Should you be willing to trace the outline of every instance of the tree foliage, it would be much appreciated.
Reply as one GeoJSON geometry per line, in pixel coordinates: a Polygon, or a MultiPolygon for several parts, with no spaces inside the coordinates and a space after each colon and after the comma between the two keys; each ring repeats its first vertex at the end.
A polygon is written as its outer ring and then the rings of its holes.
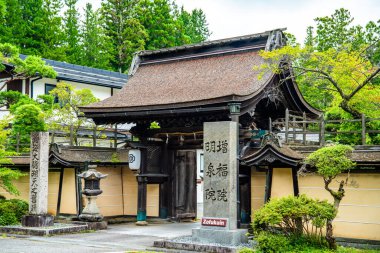
{"type": "Polygon", "coordinates": [[[304,238],[306,242],[315,244],[320,247],[326,244],[323,235],[327,221],[335,218],[337,212],[331,204],[326,201],[322,201],[310,198],[304,195],[298,196],[290,196],[277,199],[272,199],[254,213],[254,217],[252,227],[259,244],[259,249],[265,252],[299,252],[295,249],[291,250],[293,238],[304,238]]]}
{"type": "MultiPolygon", "coordinates": [[[[355,163],[350,159],[350,155],[353,150],[350,146],[344,145],[332,145],[334,146],[329,146],[319,149],[308,156],[305,161],[305,165],[309,165],[317,169],[317,174],[323,178],[324,183],[324,187],[330,194],[334,200],[334,207],[337,212],[341,201],[345,195],[344,185],[347,184],[349,173],[345,179],[340,180],[339,185],[337,190],[335,190],[331,187],[331,183],[342,173],[350,170],[355,168],[355,163]]],[[[336,249],[336,244],[335,239],[333,236],[333,225],[332,227],[333,218],[328,220],[327,219],[327,224],[326,239],[328,242],[331,249],[336,249]]]]}
{"type": "Polygon", "coordinates": [[[28,56],[24,59],[21,59],[19,55],[19,49],[15,46],[9,43],[0,43],[0,72],[5,71],[10,77],[2,79],[0,83],[0,91],[4,88],[6,84],[10,81],[29,78],[34,76],[38,76],[54,78],[56,77],[56,73],[52,67],[45,64],[45,61],[38,56],[28,56]]]}
{"type": "Polygon", "coordinates": [[[65,39],[66,49],[67,47],[66,54],[69,62],[79,64],[81,60],[80,32],[79,21],[80,16],[78,11],[76,7],[78,0],[65,0],[66,10],[64,14],[65,39]]]}
{"type": "Polygon", "coordinates": [[[4,189],[7,192],[14,195],[20,195],[18,190],[13,183],[14,180],[16,180],[22,176],[25,176],[25,174],[16,169],[8,168],[7,165],[11,165],[12,161],[9,157],[10,155],[14,155],[14,152],[7,151],[5,146],[10,132],[8,128],[9,123],[5,118],[0,121],[0,188],[4,189]]]}
{"type": "Polygon", "coordinates": [[[48,120],[49,125],[53,128],[57,129],[62,128],[63,130],[70,131],[70,127],[72,128],[74,135],[74,140],[76,145],[78,145],[77,138],[80,127],[87,126],[93,126],[92,120],[85,118],[83,112],[80,111],[80,107],[99,101],[92,93],[91,90],[87,89],[76,90],[74,86],[70,84],[64,82],[60,82],[54,89],[50,91],[50,95],[57,96],[60,106],[55,109],[48,120]]]}
{"type": "Polygon", "coordinates": [[[105,28],[101,25],[103,25],[103,21],[98,10],[94,10],[91,4],[87,3],[85,8],[84,19],[81,27],[82,43],[82,55],[80,64],[86,66],[98,68],[103,69],[112,69],[110,62],[111,62],[112,56],[110,48],[112,48],[111,39],[106,35],[105,28]]]}
{"type": "Polygon", "coordinates": [[[370,114],[375,117],[379,115],[377,110],[373,111],[374,107],[379,106],[380,89],[375,82],[375,78],[380,74],[380,67],[373,65],[369,59],[363,56],[362,52],[353,50],[347,44],[347,48],[343,48],[339,50],[332,48],[322,52],[312,50],[308,47],[298,47],[287,46],[271,51],[263,51],[259,54],[265,59],[271,60],[271,63],[261,65],[261,69],[266,70],[270,70],[276,73],[286,72],[291,74],[287,78],[295,78],[303,84],[304,94],[308,96],[311,103],[318,108],[324,109],[330,106],[338,106],[345,111],[354,117],[359,118],[363,112],[370,114]],[[361,104],[363,97],[367,97],[367,104],[361,104]],[[315,92],[319,90],[325,91],[322,93],[315,92]]]}
{"type": "Polygon", "coordinates": [[[78,8],[78,0],[36,0],[32,1],[18,0],[0,0],[0,43],[10,43],[20,48],[22,54],[37,55],[44,58],[123,72],[127,71],[135,52],[147,49],[155,49],[204,41],[210,35],[205,15],[199,8],[187,13],[183,8],[179,11],[177,6],[169,0],[103,0],[100,10],[93,10],[92,5],[88,3],[81,18],[78,8]]]}

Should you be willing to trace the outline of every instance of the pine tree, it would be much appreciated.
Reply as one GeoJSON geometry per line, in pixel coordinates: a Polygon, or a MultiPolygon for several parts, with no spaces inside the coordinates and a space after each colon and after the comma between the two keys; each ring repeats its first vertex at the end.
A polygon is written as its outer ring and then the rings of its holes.
{"type": "Polygon", "coordinates": [[[64,14],[65,36],[66,50],[66,54],[69,62],[74,64],[78,64],[81,60],[80,36],[79,19],[80,15],[76,7],[78,0],[65,0],[65,4],[67,8],[64,14]]]}
{"type": "Polygon", "coordinates": [[[104,69],[111,69],[110,63],[111,57],[111,47],[112,47],[110,39],[105,33],[105,29],[101,26],[102,22],[99,11],[94,11],[91,4],[87,2],[84,12],[84,20],[82,24],[82,52],[81,65],[104,69]]]}
{"type": "Polygon", "coordinates": [[[136,8],[138,1],[136,0],[107,0],[102,3],[101,11],[102,19],[104,22],[104,28],[111,41],[113,50],[112,55],[113,55],[111,63],[114,69],[120,72],[124,72],[129,69],[132,58],[132,54],[137,51],[144,49],[146,37],[147,37],[146,31],[140,22],[136,17],[136,8]]]}
{"type": "Polygon", "coordinates": [[[314,39],[313,32],[314,28],[312,26],[308,26],[310,27],[307,27],[306,33],[306,37],[304,42],[305,46],[313,47],[314,45],[314,39]]]}
{"type": "Polygon", "coordinates": [[[44,0],[43,7],[43,11],[44,15],[41,24],[41,37],[39,38],[41,41],[41,56],[45,58],[50,59],[62,61],[67,61],[64,45],[63,44],[64,32],[62,29],[62,18],[60,14],[62,7],[63,6],[61,0],[44,0]]]}
{"type": "Polygon", "coordinates": [[[177,45],[187,44],[192,43],[198,43],[206,40],[211,34],[209,30],[205,15],[201,9],[194,9],[191,14],[182,8],[178,15],[177,20],[179,27],[179,32],[182,36],[182,42],[180,37],[178,42],[177,40],[177,45]]]}
{"type": "Polygon", "coordinates": [[[162,48],[171,47],[176,45],[176,24],[173,13],[174,6],[167,0],[143,0],[139,2],[138,11],[138,16],[141,23],[145,28],[148,34],[148,38],[146,42],[146,48],[150,50],[162,48]]]}

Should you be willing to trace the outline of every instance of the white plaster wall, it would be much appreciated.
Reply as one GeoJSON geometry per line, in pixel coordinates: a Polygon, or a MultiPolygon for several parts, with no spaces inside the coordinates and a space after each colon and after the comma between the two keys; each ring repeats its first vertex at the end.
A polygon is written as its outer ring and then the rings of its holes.
{"type": "MultiPolygon", "coordinates": [[[[87,84],[80,83],[68,81],[63,81],[65,82],[73,85],[77,89],[82,89],[87,88],[91,90],[95,97],[100,98],[98,99],[102,100],[111,96],[111,88],[107,87],[100,86],[87,84]]],[[[33,99],[37,98],[38,95],[42,95],[45,94],[45,84],[51,84],[56,85],[57,83],[57,79],[43,78],[42,79],[35,81],[33,85],[33,99]]],[[[115,94],[118,90],[119,89],[114,88],[114,92],[115,94]]]]}

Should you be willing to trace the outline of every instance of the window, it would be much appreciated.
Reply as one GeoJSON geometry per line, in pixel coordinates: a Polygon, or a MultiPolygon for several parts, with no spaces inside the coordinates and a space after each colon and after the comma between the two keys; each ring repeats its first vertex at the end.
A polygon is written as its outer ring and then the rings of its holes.
{"type": "MultiPolygon", "coordinates": [[[[57,87],[55,86],[57,85],[50,84],[45,84],[45,94],[49,95],[51,90],[52,90],[57,87]]],[[[58,103],[58,98],[56,95],[54,101],[56,103],[58,103]]]]}

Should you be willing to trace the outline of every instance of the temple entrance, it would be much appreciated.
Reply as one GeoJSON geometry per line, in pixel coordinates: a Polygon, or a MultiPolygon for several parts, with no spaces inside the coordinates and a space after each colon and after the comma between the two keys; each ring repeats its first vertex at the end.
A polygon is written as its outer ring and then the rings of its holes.
{"type": "Polygon", "coordinates": [[[196,178],[197,174],[196,151],[194,150],[177,150],[175,153],[173,176],[173,210],[172,214],[173,218],[178,220],[185,219],[195,219],[197,214],[197,182],[196,178]]]}

